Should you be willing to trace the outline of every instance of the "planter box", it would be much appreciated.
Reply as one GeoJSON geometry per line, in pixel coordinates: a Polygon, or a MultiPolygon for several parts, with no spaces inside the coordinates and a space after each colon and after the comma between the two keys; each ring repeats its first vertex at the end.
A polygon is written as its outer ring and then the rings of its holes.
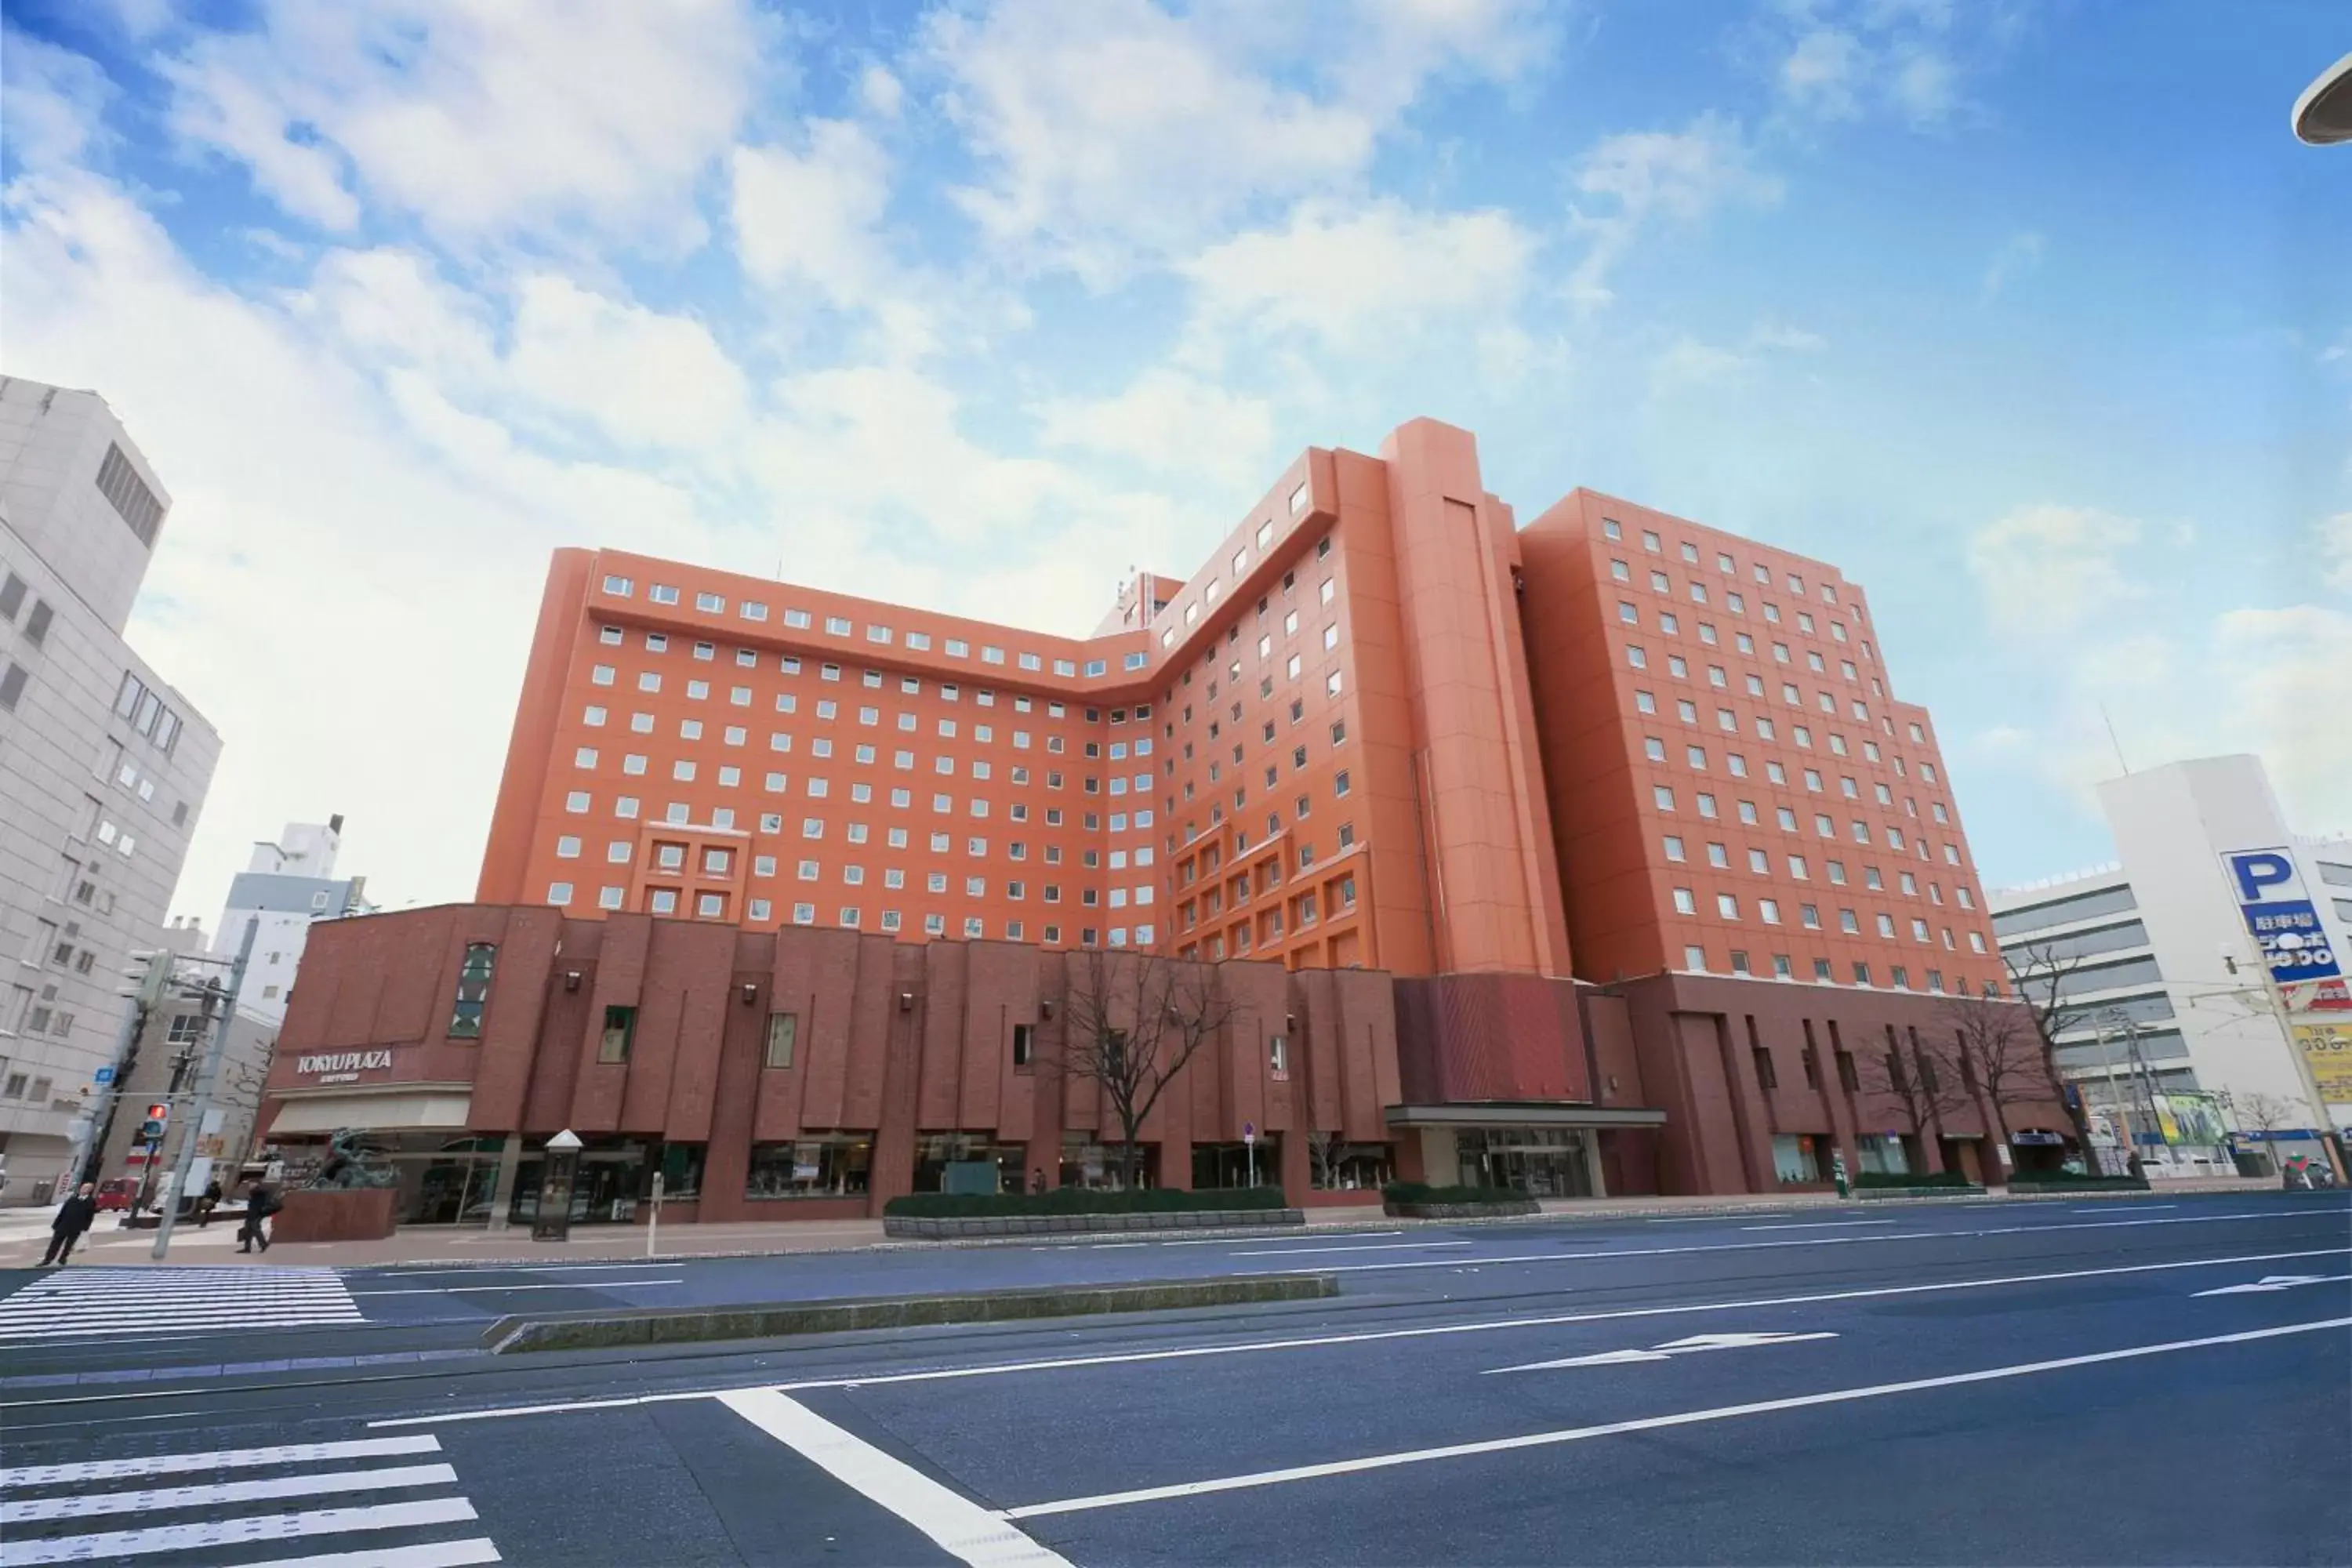
{"type": "Polygon", "coordinates": [[[1988,1189],[1980,1184],[1945,1184],[1935,1185],[1854,1188],[1853,1195],[1858,1201],[1947,1197],[1981,1197],[1987,1195],[1988,1189]]]}
{"type": "Polygon", "coordinates": [[[1046,1234],[1102,1233],[1304,1226],[1304,1211],[1295,1208],[1238,1210],[1183,1210],[1104,1214],[1021,1215],[950,1217],[885,1215],[884,1227],[886,1237],[914,1239],[950,1239],[1046,1234]]]}
{"type": "Polygon", "coordinates": [[[284,1194],[284,1207],[268,1222],[272,1242],[320,1242],[387,1239],[394,1234],[398,1189],[392,1187],[345,1189],[299,1189],[284,1194]]]}
{"type": "Polygon", "coordinates": [[[1385,1215],[1394,1217],[1444,1220],[1518,1216],[1541,1213],[1538,1201],[1530,1197],[1513,1201],[1488,1203],[1388,1203],[1383,1205],[1385,1215]]]}

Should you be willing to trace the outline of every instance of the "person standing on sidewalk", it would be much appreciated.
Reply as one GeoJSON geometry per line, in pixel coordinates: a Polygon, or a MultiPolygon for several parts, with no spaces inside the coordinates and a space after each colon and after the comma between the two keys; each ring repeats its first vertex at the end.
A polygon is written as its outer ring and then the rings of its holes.
{"type": "Polygon", "coordinates": [[[253,1252],[253,1244],[257,1241],[261,1251],[266,1253],[270,1244],[265,1221],[282,1205],[276,1190],[260,1177],[256,1177],[247,1187],[245,1199],[246,1214],[238,1233],[239,1253],[253,1252]]]}
{"type": "Polygon", "coordinates": [[[199,1228],[206,1227],[215,1210],[224,1195],[221,1183],[215,1179],[208,1183],[204,1194],[196,1204],[195,1214],[199,1228]]]}
{"type": "Polygon", "coordinates": [[[52,1237],[42,1263],[43,1267],[66,1265],[75,1243],[93,1226],[96,1211],[94,1184],[83,1183],[76,1193],[62,1203],[52,1223],[52,1237]]]}

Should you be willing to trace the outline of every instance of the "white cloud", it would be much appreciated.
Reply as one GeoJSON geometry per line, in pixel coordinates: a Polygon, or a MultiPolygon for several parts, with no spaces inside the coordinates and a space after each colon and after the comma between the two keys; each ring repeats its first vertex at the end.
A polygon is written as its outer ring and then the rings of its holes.
{"type": "Polygon", "coordinates": [[[2352,615],[2314,604],[2278,608],[2233,610],[2219,616],[2213,629],[2225,708],[2237,710],[2254,748],[2263,755],[2291,820],[2308,831],[2352,826],[2352,726],[2343,717],[2352,713],[2352,615]]]}
{"type": "Polygon", "coordinates": [[[728,142],[747,109],[764,31],[746,0],[657,0],[581,6],[552,0],[502,0],[450,6],[433,0],[393,0],[363,7],[264,0],[262,26],[251,32],[205,35],[160,67],[173,86],[170,120],[177,134],[247,163],[259,186],[290,213],[333,230],[357,222],[361,196],[416,218],[444,238],[469,241],[576,224],[598,235],[677,249],[701,232],[691,193],[696,176],[728,142]]]}
{"type": "Polygon", "coordinates": [[[1989,301],[1999,296],[2011,281],[2039,270],[2045,250],[2045,239],[2038,233],[2025,231],[2011,236],[1998,248],[1989,264],[1981,283],[1981,296],[1989,301]]]}
{"type": "Polygon", "coordinates": [[[1454,71],[1503,78],[1514,74],[1549,47],[1538,8],[1522,0],[1403,0],[1360,10],[1209,5],[1178,16],[1146,0],[1006,0],[971,11],[940,9],[924,26],[925,55],[948,85],[941,105],[964,132],[984,174],[958,199],[992,237],[1101,283],[1134,263],[1185,255],[1227,223],[1262,203],[1354,188],[1380,142],[1433,76],[1454,71]]]}
{"type": "Polygon", "coordinates": [[[1599,209],[1579,203],[1570,208],[1573,226],[1589,237],[1589,248],[1567,283],[1570,298],[1581,309],[1591,310],[1612,299],[1608,279],[1636,241],[1656,227],[1695,225],[1727,205],[1769,205],[1780,199],[1780,180],[1760,170],[1743,132],[1737,124],[1713,112],[1698,117],[1684,132],[1630,132],[1604,139],[1580,160],[1572,178],[1573,189],[1599,209]]]}
{"type": "Polygon", "coordinates": [[[1672,342],[1652,364],[1651,390],[1654,396],[1668,396],[1682,391],[1723,384],[1739,378],[1750,366],[1750,362],[1739,353],[1684,335],[1672,342]]]}
{"type": "Polygon", "coordinates": [[[870,299],[879,275],[887,270],[877,231],[889,198],[890,163],[887,153],[866,130],[849,121],[822,121],[808,127],[808,150],[799,153],[780,146],[738,146],[731,157],[731,209],[739,258],[748,276],[766,287],[805,282],[835,305],[861,305],[870,299]]]}
{"type": "Polygon", "coordinates": [[[1987,3],[1964,11],[1935,0],[1781,0],[1765,10],[1758,26],[1777,96],[1784,110],[1796,116],[1826,121],[1854,120],[1874,112],[1898,119],[1918,131],[1948,125],[1963,107],[1962,78],[1983,66],[2005,46],[2016,25],[2006,7],[1987,3]]]}
{"type": "Polygon", "coordinates": [[[700,322],[603,298],[561,277],[541,274],[523,280],[514,317],[514,345],[506,366],[515,386],[546,408],[581,418],[621,447],[713,448],[735,440],[746,414],[749,392],[744,376],[700,322]]]}
{"type": "Polygon", "coordinates": [[[1855,83],[1863,67],[1861,46],[1852,34],[1830,26],[1810,29],[1795,41],[1780,68],[1779,85],[1783,97],[1796,108],[1830,119],[1849,119],[1860,112],[1855,83]]]}
{"type": "Polygon", "coordinates": [[[490,313],[483,302],[446,282],[430,257],[417,250],[386,247],[329,250],[315,267],[308,291],[289,301],[294,310],[333,332],[346,350],[360,357],[425,367],[440,379],[475,385],[486,384],[497,374],[497,352],[490,313]]]}
{"type": "Polygon", "coordinates": [[[860,101],[868,111],[885,120],[895,119],[900,114],[904,97],[903,85],[898,77],[887,68],[877,64],[869,66],[860,76],[858,89],[860,101]]]}
{"type": "Polygon", "coordinates": [[[1272,405],[1263,398],[1239,395],[1181,372],[1161,368],[1149,371],[1115,395],[1099,399],[1051,399],[1038,408],[1042,437],[1049,447],[1079,448],[1125,458],[1150,473],[1207,477],[1228,490],[1236,500],[1265,482],[1271,460],[1272,405]]]}
{"type": "Polygon", "coordinates": [[[1818,333],[1783,322],[1769,321],[1759,324],[1751,333],[1749,341],[1751,348],[1799,353],[1821,352],[1828,347],[1827,341],[1818,333]]]}
{"type": "Polygon", "coordinates": [[[1435,321],[1476,316],[1507,322],[1515,312],[1537,242],[1507,213],[1490,210],[1447,214],[1421,213],[1391,199],[1349,206],[1319,202],[1302,203],[1281,228],[1243,234],[1202,252],[1180,268],[1193,283],[1197,325],[1223,331],[1307,334],[1330,348],[1362,352],[1435,321]]]}
{"type": "Polygon", "coordinates": [[[102,115],[113,88],[102,70],[86,57],[0,24],[0,137],[19,163],[29,169],[49,168],[74,163],[103,135],[102,115]]]}
{"type": "Polygon", "coordinates": [[[2352,511],[2346,511],[2323,520],[2315,528],[2318,544],[2318,560],[2325,582],[2331,587],[2352,592],[2352,511]]]}
{"type": "Polygon", "coordinates": [[[2124,573],[2125,558],[2139,544],[2146,531],[2139,521],[2093,509],[2042,503],[2020,508],[1980,528],[1969,542],[1967,556],[1994,624],[2003,630],[2049,633],[2073,626],[2107,605],[2145,592],[2124,573]]]}

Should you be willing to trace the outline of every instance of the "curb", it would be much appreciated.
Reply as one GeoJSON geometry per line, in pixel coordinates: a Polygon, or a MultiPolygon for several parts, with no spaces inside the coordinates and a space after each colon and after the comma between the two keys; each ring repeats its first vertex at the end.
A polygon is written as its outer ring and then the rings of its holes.
{"type": "Polygon", "coordinates": [[[657,1308],[618,1312],[503,1317],[484,1332],[482,1343],[492,1354],[770,1338],[778,1336],[1313,1300],[1338,1295],[1337,1279],[1329,1274],[1291,1274],[1081,1287],[843,1300],[745,1307],[679,1310],[657,1308]]]}

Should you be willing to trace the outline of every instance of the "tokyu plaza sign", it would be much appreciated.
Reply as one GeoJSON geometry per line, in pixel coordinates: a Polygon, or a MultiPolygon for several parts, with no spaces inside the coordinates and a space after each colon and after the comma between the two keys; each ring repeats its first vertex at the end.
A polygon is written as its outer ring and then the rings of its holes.
{"type": "Polygon", "coordinates": [[[303,1054],[297,1058],[294,1069],[299,1077],[316,1077],[317,1081],[323,1084],[355,1081],[361,1072],[391,1068],[394,1053],[386,1048],[303,1054]]]}

